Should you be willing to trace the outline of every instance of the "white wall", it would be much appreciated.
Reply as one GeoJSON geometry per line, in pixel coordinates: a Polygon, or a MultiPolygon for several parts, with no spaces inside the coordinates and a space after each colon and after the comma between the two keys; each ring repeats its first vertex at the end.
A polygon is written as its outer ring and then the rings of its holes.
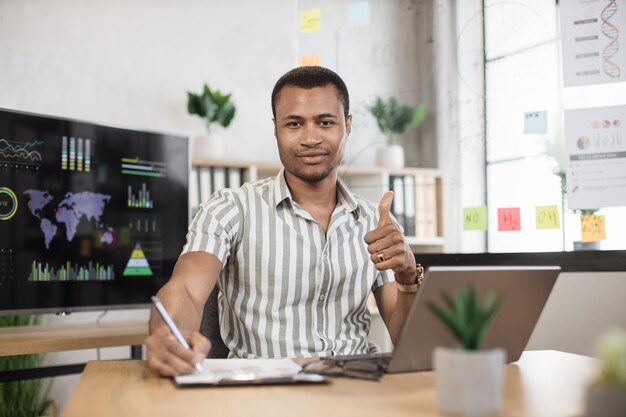
{"type": "Polygon", "coordinates": [[[200,119],[186,113],[186,91],[200,91],[203,81],[224,92],[232,92],[238,110],[231,128],[221,133],[227,140],[227,157],[260,160],[276,160],[270,104],[270,92],[277,77],[296,64],[294,19],[296,4],[295,0],[271,0],[271,7],[259,7],[258,1],[183,0],[175,2],[164,0],[101,1],[57,0],[51,2],[32,0],[1,0],[0,5],[0,107],[61,116],[101,123],[187,135],[203,132],[204,128],[200,119]]]}

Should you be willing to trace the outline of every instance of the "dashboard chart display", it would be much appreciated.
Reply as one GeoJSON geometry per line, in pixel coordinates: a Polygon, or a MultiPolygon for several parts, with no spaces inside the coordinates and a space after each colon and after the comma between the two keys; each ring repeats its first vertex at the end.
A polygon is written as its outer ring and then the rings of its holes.
{"type": "Polygon", "coordinates": [[[162,134],[103,126],[90,123],[0,109],[0,315],[21,311],[64,311],[112,308],[149,303],[149,298],[167,281],[184,244],[188,222],[188,184],[189,162],[187,138],[162,134]]]}

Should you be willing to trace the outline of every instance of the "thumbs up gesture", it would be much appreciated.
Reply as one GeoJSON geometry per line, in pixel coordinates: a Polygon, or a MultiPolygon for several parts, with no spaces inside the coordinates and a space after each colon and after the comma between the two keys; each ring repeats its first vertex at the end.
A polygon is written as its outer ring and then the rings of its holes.
{"type": "Polygon", "coordinates": [[[393,199],[393,192],[387,191],[383,195],[380,201],[378,210],[379,214],[379,220],[376,228],[370,231],[365,235],[364,239],[367,244],[371,259],[378,271],[392,269],[396,276],[396,280],[404,283],[411,284],[415,281],[416,273],[416,264],[414,256],[403,235],[399,226],[392,217],[390,213],[393,199]]]}

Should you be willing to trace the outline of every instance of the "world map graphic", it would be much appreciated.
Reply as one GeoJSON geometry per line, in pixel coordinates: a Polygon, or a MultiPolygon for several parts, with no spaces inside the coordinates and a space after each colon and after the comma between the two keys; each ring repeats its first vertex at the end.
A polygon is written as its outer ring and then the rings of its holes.
{"type": "Polygon", "coordinates": [[[114,229],[103,224],[101,218],[112,196],[88,191],[76,193],[68,192],[54,210],[54,220],[44,216],[44,208],[54,200],[54,196],[47,191],[30,189],[23,192],[28,198],[27,206],[31,214],[39,220],[40,228],[44,236],[44,244],[48,250],[61,224],[65,225],[65,237],[69,243],[74,239],[80,221],[84,218],[90,222],[94,221],[97,229],[103,233],[99,241],[108,244],[112,244],[114,229]]]}

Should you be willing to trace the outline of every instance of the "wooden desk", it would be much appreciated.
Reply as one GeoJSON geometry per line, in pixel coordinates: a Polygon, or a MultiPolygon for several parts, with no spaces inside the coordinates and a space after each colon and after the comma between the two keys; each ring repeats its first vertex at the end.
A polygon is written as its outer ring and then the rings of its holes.
{"type": "MultiPolygon", "coordinates": [[[[176,388],[171,380],[154,376],[143,361],[93,361],[88,364],[77,387],[63,413],[62,417],[107,416],[125,417],[158,416],[233,416],[309,417],[332,416],[357,416],[361,417],[412,416],[432,417],[442,415],[437,412],[433,372],[426,372],[385,375],[380,382],[375,382],[338,378],[328,385],[264,386],[197,388],[176,388]]],[[[593,358],[553,351],[532,351],[524,353],[520,362],[506,366],[504,403],[501,417],[573,417],[581,414],[584,408],[585,388],[594,377],[597,363],[593,358]]]]}
{"type": "Polygon", "coordinates": [[[75,350],[120,346],[141,345],[148,335],[148,321],[127,321],[120,322],[83,323],[79,324],[59,324],[0,328],[0,356],[5,356],[75,350]]]}

